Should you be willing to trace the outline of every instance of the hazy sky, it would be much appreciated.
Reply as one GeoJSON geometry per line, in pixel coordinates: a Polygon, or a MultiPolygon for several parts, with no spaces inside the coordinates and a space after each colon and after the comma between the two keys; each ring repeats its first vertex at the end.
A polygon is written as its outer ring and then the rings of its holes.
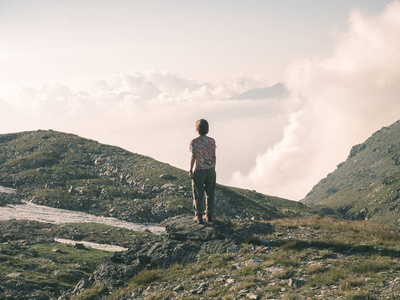
{"type": "Polygon", "coordinates": [[[0,133],[42,129],[51,129],[73,133],[153,157],[184,169],[188,169],[188,142],[195,136],[194,123],[199,117],[210,120],[210,135],[217,139],[218,170],[219,182],[257,190],[269,194],[299,200],[322,178],[346,158],[352,145],[362,142],[376,130],[399,119],[400,39],[400,5],[398,1],[348,1],[292,0],[166,1],[102,0],[58,1],[0,0],[0,133]],[[227,100],[250,89],[269,87],[277,82],[285,83],[290,93],[285,99],[246,100],[227,100]]]}
{"type": "Polygon", "coordinates": [[[387,1],[351,1],[341,0],[329,1],[309,0],[305,1],[241,0],[213,1],[165,0],[152,1],[118,0],[106,1],[102,0],[62,1],[0,0],[0,54],[1,64],[0,79],[7,84],[21,83],[28,84],[101,77],[107,74],[134,70],[145,71],[151,70],[174,71],[186,78],[203,81],[218,80],[242,74],[282,80],[284,71],[292,60],[308,56],[326,55],[332,48],[332,36],[341,31],[346,25],[349,12],[354,6],[373,13],[382,10],[387,1]]]}

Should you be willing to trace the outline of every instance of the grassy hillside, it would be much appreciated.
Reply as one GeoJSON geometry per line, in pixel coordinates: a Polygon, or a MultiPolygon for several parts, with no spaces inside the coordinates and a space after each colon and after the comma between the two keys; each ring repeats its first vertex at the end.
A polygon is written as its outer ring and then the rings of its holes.
{"type": "MultiPolygon", "coordinates": [[[[249,243],[244,243],[239,251],[235,253],[213,254],[207,259],[187,265],[174,265],[166,269],[144,270],[131,278],[127,286],[113,292],[107,299],[122,299],[126,298],[141,299],[288,299],[345,299],[349,300],[364,299],[398,299],[400,292],[399,242],[400,234],[388,226],[371,222],[336,220],[329,218],[312,217],[303,219],[278,219],[270,222],[276,232],[256,235],[249,243]]],[[[86,295],[95,293],[102,286],[94,286],[78,295],[75,299],[86,299],[86,295]]]]}
{"type": "MultiPolygon", "coordinates": [[[[191,182],[187,176],[187,172],[145,156],[133,153],[117,147],[103,144],[74,135],[49,130],[0,135],[0,185],[17,189],[17,195],[4,194],[0,201],[3,205],[23,199],[39,204],[60,208],[83,211],[102,216],[112,216],[129,221],[144,222],[158,222],[178,214],[192,213],[191,182]]],[[[218,185],[216,192],[217,214],[231,218],[273,219],[278,217],[308,215],[313,213],[312,209],[295,202],[263,195],[255,192],[218,185]]]]}
{"type": "Polygon", "coordinates": [[[363,143],[353,147],[346,161],[337,166],[336,170],[320,181],[302,201],[304,204],[311,205],[329,213],[335,213],[355,219],[369,219],[382,222],[400,224],[400,120],[390,126],[382,128],[363,143]]]}
{"type": "Polygon", "coordinates": [[[0,221],[0,299],[57,299],[62,293],[74,288],[77,283],[83,278],[87,278],[99,265],[109,258],[112,252],[88,248],[80,248],[55,242],[53,238],[77,239],[89,242],[117,245],[127,247],[141,242],[154,240],[158,237],[148,232],[136,232],[131,230],[93,223],[47,224],[34,221],[18,220],[0,221]]]}

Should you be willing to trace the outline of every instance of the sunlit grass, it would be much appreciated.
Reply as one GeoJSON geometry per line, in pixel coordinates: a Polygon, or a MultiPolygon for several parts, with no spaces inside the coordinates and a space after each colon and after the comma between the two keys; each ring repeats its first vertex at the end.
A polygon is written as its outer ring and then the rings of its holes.
{"type": "MultiPolygon", "coordinates": [[[[316,292],[324,289],[324,297],[347,299],[377,299],[377,290],[383,280],[394,280],[399,273],[398,246],[394,242],[398,237],[389,227],[384,225],[379,229],[374,227],[375,223],[354,222],[314,217],[305,219],[272,221],[276,231],[284,233],[279,235],[267,234],[259,236],[272,240],[271,247],[267,247],[250,244],[242,244],[242,249],[236,253],[212,255],[205,260],[184,266],[175,265],[159,273],[148,271],[140,275],[146,278],[139,284],[133,280],[128,288],[130,291],[140,288],[152,287],[155,291],[149,295],[147,299],[157,299],[156,292],[158,287],[172,286],[183,284],[186,294],[164,294],[174,299],[232,299],[244,297],[247,290],[266,299],[321,299],[316,292]],[[286,239],[285,230],[298,231],[313,231],[313,236],[303,239],[286,239]],[[206,281],[209,287],[202,295],[189,295],[188,293],[199,281],[206,281]],[[236,268],[234,264],[245,262],[255,257],[261,261],[236,268]],[[373,239],[379,241],[379,250],[367,239],[372,233],[373,239]],[[289,280],[300,280],[304,283],[288,285],[289,280]],[[378,235],[388,229],[390,234],[378,235]],[[228,283],[227,279],[223,279],[226,274],[232,283],[228,283]],[[319,234],[314,234],[315,227],[319,234]]],[[[240,229],[241,223],[234,224],[240,229]]],[[[117,297],[109,299],[120,299],[117,297]]]]}
{"type": "Polygon", "coordinates": [[[390,270],[391,268],[396,266],[395,264],[394,266],[392,261],[385,257],[372,257],[351,267],[351,271],[357,274],[374,274],[378,272],[383,271],[390,270]]]}
{"type": "Polygon", "coordinates": [[[79,295],[75,295],[71,297],[71,300],[92,300],[99,299],[99,295],[108,290],[102,285],[95,284],[90,287],[91,288],[86,289],[81,293],[79,295]]]}
{"type": "Polygon", "coordinates": [[[132,277],[130,281],[135,284],[139,286],[144,286],[149,284],[160,279],[161,275],[160,276],[161,271],[158,269],[154,270],[143,270],[133,277],[132,277]]]}
{"type": "Polygon", "coordinates": [[[349,277],[343,280],[340,284],[340,289],[343,291],[348,291],[356,287],[362,287],[366,282],[364,277],[360,277],[350,276],[349,277]]]}
{"type": "Polygon", "coordinates": [[[385,245],[385,247],[395,250],[400,250],[400,234],[393,226],[367,221],[351,221],[338,219],[334,219],[330,217],[325,217],[323,218],[316,216],[300,219],[280,219],[269,221],[276,228],[300,227],[300,226],[323,230],[325,234],[322,234],[320,239],[314,240],[314,246],[318,246],[317,242],[323,242],[327,244],[331,243],[332,244],[341,245],[346,244],[350,245],[357,244],[368,246],[385,245]]]}

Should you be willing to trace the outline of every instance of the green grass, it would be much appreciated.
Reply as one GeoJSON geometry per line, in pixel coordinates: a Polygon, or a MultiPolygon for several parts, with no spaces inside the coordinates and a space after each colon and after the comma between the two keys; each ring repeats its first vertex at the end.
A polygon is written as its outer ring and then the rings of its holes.
{"type": "Polygon", "coordinates": [[[347,278],[340,283],[340,289],[344,291],[348,291],[356,287],[360,287],[364,286],[366,282],[365,277],[356,277],[353,275],[347,278]]]}
{"type": "MultiPolygon", "coordinates": [[[[213,255],[205,260],[185,266],[175,265],[164,270],[145,271],[133,279],[128,287],[115,292],[110,299],[119,299],[135,290],[150,288],[149,299],[156,299],[159,287],[173,287],[185,281],[185,291],[191,290],[199,281],[206,280],[209,286],[205,292],[197,296],[183,296],[175,299],[220,299],[239,298],[244,296],[238,292],[245,289],[255,294],[277,299],[321,299],[315,293],[321,289],[325,290],[324,298],[340,297],[344,299],[378,299],[382,281],[389,282],[400,276],[399,257],[400,246],[396,232],[392,231],[392,227],[371,222],[355,222],[317,217],[303,219],[286,219],[270,221],[278,233],[283,232],[283,235],[269,234],[259,236],[273,240],[271,248],[267,251],[263,245],[244,244],[242,249],[237,253],[213,255]],[[287,240],[285,233],[288,230],[301,234],[308,230],[319,233],[305,240],[287,240]],[[233,264],[246,261],[257,256],[263,262],[234,269],[233,264]],[[300,279],[306,282],[301,286],[288,286],[289,279],[300,279]],[[235,281],[231,285],[220,279],[225,276],[235,281]],[[379,246],[382,250],[376,250],[373,243],[379,246]]],[[[174,299],[175,294],[167,294],[174,299]]],[[[241,227],[238,221],[234,226],[241,227]]]]}
{"type": "Polygon", "coordinates": [[[307,285],[312,286],[317,286],[319,285],[328,286],[336,284],[341,279],[345,279],[348,275],[348,273],[346,269],[342,267],[332,267],[328,270],[323,271],[325,272],[319,272],[315,273],[313,269],[313,273],[308,277],[308,280],[307,285]]]}
{"type": "Polygon", "coordinates": [[[71,300],[96,300],[100,299],[100,294],[107,292],[107,289],[102,285],[95,284],[90,287],[91,288],[86,289],[81,293],[78,295],[73,296],[72,295],[71,300]]]}
{"type": "Polygon", "coordinates": [[[23,170],[37,168],[42,167],[46,167],[51,166],[59,162],[57,155],[53,153],[49,152],[35,152],[29,154],[25,156],[16,158],[7,162],[6,165],[12,167],[17,168],[23,170]]]}
{"type": "Polygon", "coordinates": [[[38,200],[36,201],[52,201],[69,202],[74,201],[74,200],[71,194],[64,190],[58,189],[43,189],[39,190],[35,190],[32,195],[38,200]]]}
{"type": "Polygon", "coordinates": [[[271,224],[275,226],[281,227],[297,226],[310,227],[316,229],[322,229],[325,233],[318,239],[314,239],[311,241],[296,241],[293,245],[291,240],[288,247],[296,247],[301,248],[312,247],[316,247],[321,249],[326,248],[335,247],[344,248],[341,250],[348,250],[346,248],[355,246],[360,249],[363,247],[374,247],[377,245],[383,244],[387,246],[387,249],[398,249],[400,244],[400,233],[393,230],[396,228],[390,225],[386,225],[379,223],[364,221],[348,221],[341,219],[335,219],[328,217],[323,218],[313,217],[302,219],[286,219],[272,220],[271,224]]]}
{"type": "Polygon", "coordinates": [[[160,277],[161,270],[157,269],[155,270],[144,270],[140,272],[132,278],[131,279],[130,281],[135,284],[139,286],[143,286],[158,280],[161,276],[160,277]]]}
{"type": "Polygon", "coordinates": [[[376,298],[374,294],[372,292],[368,291],[354,291],[356,292],[352,292],[348,293],[345,297],[345,300],[375,300],[376,298]]]}
{"type": "Polygon", "coordinates": [[[0,251],[1,255],[0,266],[0,277],[7,278],[6,276],[11,273],[21,273],[17,280],[24,282],[26,285],[31,286],[32,291],[37,290],[43,290],[43,293],[50,296],[52,292],[58,293],[62,290],[67,290],[75,286],[82,277],[91,274],[98,265],[104,261],[110,256],[110,252],[99,250],[89,249],[84,251],[75,249],[71,246],[55,243],[49,243],[47,244],[35,244],[27,246],[8,244],[0,244],[0,251]],[[56,247],[60,252],[53,251],[56,247]]]}
{"type": "Polygon", "coordinates": [[[249,244],[260,245],[262,244],[260,237],[256,236],[258,235],[251,234],[253,235],[246,236],[241,239],[241,242],[245,244],[249,244]]]}
{"type": "Polygon", "coordinates": [[[236,271],[235,274],[236,277],[251,276],[253,276],[256,272],[260,270],[260,267],[257,265],[248,265],[250,266],[245,266],[236,271]]]}
{"type": "MultiPolygon", "coordinates": [[[[393,264],[392,260],[387,258],[388,257],[382,257],[376,256],[378,257],[371,256],[367,261],[361,262],[358,264],[354,265],[351,269],[352,272],[358,274],[372,275],[381,271],[389,270],[394,267],[397,267],[392,265],[393,264]]],[[[400,269],[399,265],[397,268],[400,269]]]]}

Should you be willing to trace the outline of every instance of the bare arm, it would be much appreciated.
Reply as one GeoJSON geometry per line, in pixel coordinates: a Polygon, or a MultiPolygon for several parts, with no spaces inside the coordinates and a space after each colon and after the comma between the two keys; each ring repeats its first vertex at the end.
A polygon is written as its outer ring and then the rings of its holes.
{"type": "Polygon", "coordinates": [[[215,167],[216,163],[216,153],[215,148],[213,154],[212,159],[215,167]]]}
{"type": "Polygon", "coordinates": [[[190,159],[190,163],[189,178],[191,178],[192,180],[193,176],[193,169],[196,157],[194,153],[193,152],[190,159]]]}

